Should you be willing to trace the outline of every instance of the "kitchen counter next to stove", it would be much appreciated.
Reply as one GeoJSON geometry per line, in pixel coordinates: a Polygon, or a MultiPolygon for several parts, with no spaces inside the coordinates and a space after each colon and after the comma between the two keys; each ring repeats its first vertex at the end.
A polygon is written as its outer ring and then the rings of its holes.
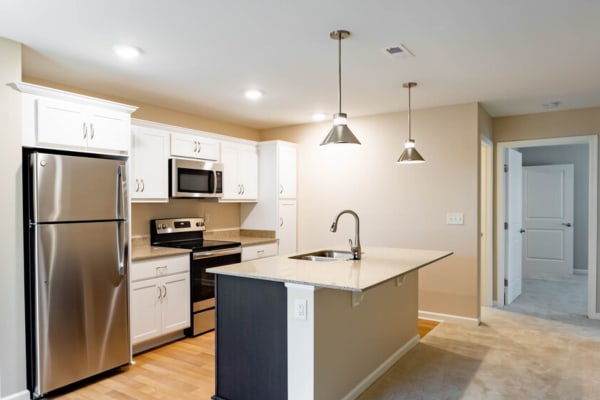
{"type": "Polygon", "coordinates": [[[182,254],[188,254],[192,251],[189,249],[151,246],[149,243],[149,239],[146,235],[145,237],[136,237],[132,238],[132,244],[131,248],[132,256],[132,261],[136,261],[155,258],[164,257],[182,254]]]}
{"type": "Polygon", "coordinates": [[[212,273],[239,277],[308,285],[319,287],[351,291],[362,291],[425,266],[453,254],[449,251],[422,250],[412,249],[368,247],[363,249],[362,260],[342,260],[322,262],[295,259],[291,259],[286,256],[271,257],[208,269],[207,271],[212,273]]]}
{"type": "Polygon", "coordinates": [[[204,238],[212,240],[222,240],[240,242],[244,246],[248,246],[261,244],[276,243],[275,231],[259,230],[233,229],[228,230],[212,231],[206,231],[204,234],[204,238]]]}

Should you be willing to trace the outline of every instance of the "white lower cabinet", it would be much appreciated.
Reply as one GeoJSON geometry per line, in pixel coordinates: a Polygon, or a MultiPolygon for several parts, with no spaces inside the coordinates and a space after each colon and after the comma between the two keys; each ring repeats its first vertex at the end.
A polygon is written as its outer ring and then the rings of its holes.
{"type": "Polygon", "coordinates": [[[274,243],[259,244],[253,245],[243,245],[241,258],[242,262],[256,259],[274,256],[278,255],[278,245],[275,241],[274,243]]]}
{"type": "Polygon", "coordinates": [[[189,255],[185,254],[180,256],[166,257],[133,262],[131,269],[130,304],[131,332],[131,339],[133,345],[170,333],[190,327],[190,300],[189,255]]]}
{"type": "Polygon", "coordinates": [[[279,223],[276,232],[279,239],[279,255],[285,255],[295,253],[297,249],[296,243],[297,239],[296,200],[283,200],[279,202],[279,209],[278,213],[279,223]]]}

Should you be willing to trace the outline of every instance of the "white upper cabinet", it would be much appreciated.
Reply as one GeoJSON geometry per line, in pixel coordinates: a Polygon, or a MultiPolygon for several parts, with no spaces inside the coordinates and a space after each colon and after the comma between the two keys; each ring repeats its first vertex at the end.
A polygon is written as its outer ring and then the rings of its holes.
{"type": "Polygon", "coordinates": [[[280,142],[278,148],[278,163],[279,185],[279,199],[296,199],[296,148],[295,144],[280,142]]]}
{"type": "Polygon", "coordinates": [[[279,241],[279,255],[296,252],[296,144],[282,141],[267,141],[258,143],[259,153],[259,179],[258,200],[256,204],[242,204],[240,209],[241,229],[274,230],[279,241]]]}
{"type": "Polygon", "coordinates": [[[19,83],[11,85],[23,93],[23,145],[33,147],[44,147],[104,153],[128,154],[130,141],[130,114],[137,108],[126,105],[24,83],[19,83]]]}
{"type": "Polygon", "coordinates": [[[190,134],[180,133],[171,133],[171,155],[177,157],[182,157],[207,160],[215,161],[219,161],[219,140],[190,134]]]}
{"type": "Polygon", "coordinates": [[[132,172],[130,180],[130,194],[132,201],[139,202],[168,202],[168,166],[169,144],[169,133],[158,129],[135,126],[132,129],[132,136],[133,136],[130,160],[132,168],[132,172]]]}
{"type": "Polygon", "coordinates": [[[256,201],[258,196],[258,160],[257,149],[255,145],[222,142],[221,147],[221,161],[224,165],[223,182],[223,196],[219,201],[226,202],[235,202],[256,201]]]}

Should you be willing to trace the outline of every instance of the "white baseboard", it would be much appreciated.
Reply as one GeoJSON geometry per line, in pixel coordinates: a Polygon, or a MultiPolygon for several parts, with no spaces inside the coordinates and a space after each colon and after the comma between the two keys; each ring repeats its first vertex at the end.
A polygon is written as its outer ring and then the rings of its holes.
{"type": "Polygon", "coordinates": [[[416,335],[395,352],[373,371],[348,393],[341,400],[353,400],[357,398],[370,386],[410,350],[419,343],[420,339],[419,335],[416,335]]]}
{"type": "Polygon", "coordinates": [[[576,275],[588,275],[588,269],[580,268],[574,268],[573,273],[576,275]]]}
{"type": "Polygon", "coordinates": [[[27,390],[23,390],[23,391],[12,394],[7,397],[4,397],[0,398],[2,400],[30,400],[30,392],[27,390]]]}
{"type": "Polygon", "coordinates": [[[445,314],[418,310],[418,318],[423,319],[432,320],[441,322],[442,321],[452,322],[459,323],[466,323],[472,325],[478,326],[481,322],[479,318],[473,318],[454,315],[449,314],[445,314]]]}

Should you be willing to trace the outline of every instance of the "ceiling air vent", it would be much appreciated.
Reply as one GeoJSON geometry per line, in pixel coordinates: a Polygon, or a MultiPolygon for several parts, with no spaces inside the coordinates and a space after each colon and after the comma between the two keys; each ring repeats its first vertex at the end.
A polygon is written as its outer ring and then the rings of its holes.
{"type": "Polygon", "coordinates": [[[401,58],[412,57],[414,56],[404,45],[400,44],[401,45],[396,45],[388,47],[384,49],[387,54],[391,56],[401,58]]]}

